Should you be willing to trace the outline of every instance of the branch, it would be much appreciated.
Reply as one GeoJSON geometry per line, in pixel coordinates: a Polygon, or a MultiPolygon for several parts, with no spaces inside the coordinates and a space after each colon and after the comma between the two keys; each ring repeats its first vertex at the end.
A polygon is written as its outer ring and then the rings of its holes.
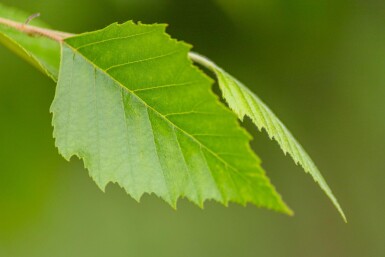
{"type": "Polygon", "coordinates": [[[29,35],[39,36],[43,36],[49,38],[58,42],[62,42],[65,39],[69,37],[74,36],[74,34],[58,31],[47,29],[42,28],[29,25],[22,23],[17,22],[3,18],[0,17],[0,24],[2,24],[20,31],[29,35]]]}

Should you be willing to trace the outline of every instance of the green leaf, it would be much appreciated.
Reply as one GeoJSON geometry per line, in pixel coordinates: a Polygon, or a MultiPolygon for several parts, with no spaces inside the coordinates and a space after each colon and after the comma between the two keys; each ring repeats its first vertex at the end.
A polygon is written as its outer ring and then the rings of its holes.
{"type": "Polygon", "coordinates": [[[288,154],[292,157],[296,164],[300,164],[307,173],[309,173],[331,200],[346,223],[346,218],[342,209],[320,172],[310,157],[285,126],[267,106],[258,97],[239,81],[207,58],[195,53],[190,53],[191,58],[198,63],[208,68],[214,72],[218,78],[218,82],[224,98],[227,102],[232,110],[236,113],[239,119],[243,120],[244,116],[248,116],[260,130],[265,129],[271,139],[275,139],[278,143],[285,154],[290,153],[288,154]]]}
{"type": "MultiPolygon", "coordinates": [[[[47,75],[56,81],[57,80],[60,61],[60,44],[57,42],[48,38],[39,36],[32,36],[18,30],[2,24],[0,24],[0,42],[47,75]]],[[[31,15],[13,8],[8,7],[0,3],[0,17],[14,20],[22,23],[31,15]]],[[[35,20],[30,23],[40,27],[47,27],[45,23],[35,20]]]]}
{"type": "MultiPolygon", "coordinates": [[[[345,217],[337,201],[318,170],[310,158],[299,144],[285,127],[262,101],[241,83],[223,70],[207,59],[194,53],[189,53],[191,58],[213,70],[217,75],[224,97],[237,115],[241,120],[246,115],[252,119],[259,129],[265,128],[271,138],[275,138],[278,142],[285,153],[289,153],[298,165],[298,163],[304,168],[306,172],[309,172],[331,199],[346,221],[345,217]]],[[[25,30],[20,31],[19,26],[13,26],[19,29],[13,28],[0,24],[0,42],[2,43],[21,56],[56,81],[58,76],[60,53],[60,43],[45,37],[27,35],[25,30]]],[[[113,75],[101,65],[112,62],[113,57],[118,59],[122,56],[117,56],[116,53],[107,46],[105,55],[101,55],[98,47],[95,52],[92,45],[105,44],[103,40],[111,41],[111,35],[117,37],[121,37],[120,33],[127,34],[127,38],[116,40],[121,41],[126,40],[127,45],[119,45],[118,49],[123,53],[129,49],[131,52],[129,57],[133,58],[136,56],[146,56],[153,51],[153,48],[157,48],[159,38],[152,38],[153,47],[142,48],[140,44],[131,44],[129,31],[120,31],[116,29],[107,29],[103,30],[106,34],[100,32],[84,34],[74,39],[68,39],[62,51],[75,48],[70,43],[80,44],[81,40],[88,42],[79,47],[84,49],[76,49],[75,54],[85,57],[94,66],[109,75],[110,75],[114,81],[116,73],[120,73],[119,69],[114,70],[113,75]],[[109,57],[104,60],[98,60],[100,54],[103,58],[109,57]]],[[[13,9],[0,4],[0,16],[10,19],[22,22],[28,17],[28,14],[13,9]]],[[[146,67],[134,74],[131,70],[131,75],[134,79],[128,82],[133,82],[137,83],[144,79],[149,79],[151,83],[155,83],[156,79],[167,77],[160,73],[160,67],[158,74],[142,73],[146,68],[146,67]],[[144,76],[151,76],[147,78],[144,76]]],[[[275,209],[277,208],[259,203],[255,199],[247,198],[247,196],[242,196],[237,199],[232,196],[227,199],[222,194],[220,199],[212,196],[211,198],[226,203],[232,201],[243,203],[248,202],[252,202],[258,205],[265,206],[275,209]]],[[[213,152],[223,160],[227,170],[231,166],[238,170],[238,163],[241,163],[240,169],[242,170],[246,162],[237,160],[234,165],[229,165],[231,157],[236,158],[234,154],[229,152],[223,153],[228,156],[225,158],[220,154],[213,152]]],[[[198,204],[202,204],[205,199],[210,199],[210,197],[193,199],[185,192],[177,187],[174,191],[181,196],[185,196],[191,199],[198,204]]],[[[52,33],[61,37],[68,37],[68,33],[53,31],[48,31],[52,36],[52,33]]],[[[171,73],[167,70],[168,65],[176,60],[172,59],[174,54],[170,54],[171,61],[164,64],[165,73],[171,73]]],[[[135,95],[147,104],[146,99],[142,99],[140,95],[144,92],[133,92],[129,91],[130,95],[135,95]]],[[[77,151],[83,151],[83,145],[79,149],[70,151],[71,155],[76,154],[82,157],[83,152],[79,154],[77,151]]],[[[189,112],[182,116],[195,116],[204,115],[204,113],[189,112]]],[[[196,136],[192,136],[200,143],[205,143],[205,140],[199,139],[204,135],[196,136]]],[[[230,135],[214,135],[223,141],[230,135]]],[[[120,183],[123,181],[117,181],[108,179],[99,186],[104,187],[106,183],[112,181],[120,183]]],[[[47,27],[42,22],[32,21],[37,25],[41,27],[47,27]]],[[[125,85],[118,80],[115,82],[124,87],[130,88],[129,84],[125,85]]],[[[140,25],[138,30],[144,30],[144,26],[148,29],[151,26],[146,26],[140,25]]],[[[247,155],[244,159],[257,158],[251,153],[251,157],[247,155]]],[[[148,31],[144,34],[155,34],[160,31],[155,30],[154,33],[148,31]]],[[[262,170],[260,166],[260,162],[258,159],[257,166],[258,170],[262,170]]],[[[77,76],[82,78],[87,77],[77,72],[77,76]]],[[[220,150],[220,147],[215,143],[215,150],[220,150]]],[[[285,213],[291,211],[285,206],[285,213]]],[[[215,126],[215,122],[212,124],[207,123],[208,126],[215,126]]],[[[279,198],[279,204],[284,205],[278,196],[275,196],[279,198]]],[[[210,140],[215,136],[211,134],[205,137],[212,137],[210,140]]],[[[163,59],[169,56],[157,56],[163,59]]],[[[137,30],[130,27],[131,32],[137,30]]],[[[172,85],[172,87],[180,87],[180,85],[172,85]]],[[[146,62],[153,62],[153,60],[146,60],[146,62]]],[[[162,112],[155,109],[158,113],[162,114],[162,112]]],[[[270,190],[275,194],[274,188],[270,190]]],[[[163,28],[162,34],[166,35],[163,28]]],[[[233,186],[238,186],[234,181],[233,186]]],[[[174,204],[170,199],[165,199],[174,204]]],[[[177,109],[181,106],[173,106],[177,109]]],[[[156,192],[148,190],[144,192],[156,192]]],[[[159,90],[158,87],[152,91],[159,90]]],[[[247,150],[251,152],[248,145],[247,150]]],[[[170,120],[167,116],[165,120],[170,120]]],[[[239,123],[234,126],[239,127],[239,123]]],[[[206,164],[210,167],[210,162],[206,164]]],[[[143,35],[139,33],[138,37],[143,35]]],[[[139,66],[135,65],[130,64],[131,66],[139,66]]],[[[137,71],[135,67],[132,69],[137,71]]],[[[161,101],[155,97],[154,99],[161,101]]],[[[265,173],[262,171],[263,177],[265,173]]],[[[69,113],[73,112],[70,109],[69,113]]],[[[69,135],[64,136],[69,138],[69,135]]],[[[163,165],[161,169],[163,172],[163,165]]],[[[164,199],[164,196],[160,194],[164,199]]]]}
{"type": "Polygon", "coordinates": [[[75,155],[83,160],[91,175],[100,188],[104,189],[109,182],[119,183],[133,198],[139,200],[144,193],[154,193],[175,207],[179,197],[185,197],[200,206],[209,198],[227,205],[230,201],[245,205],[249,203],[290,214],[291,210],[286,206],[269,181],[260,165],[260,161],[252,151],[249,145],[250,136],[240,126],[235,115],[219,102],[211,90],[212,81],[192,64],[188,57],[190,47],[186,44],[172,39],[166,34],[164,25],[145,25],[128,22],[122,25],[114,24],[102,30],[84,34],[67,39],[63,42],[61,68],[55,99],[51,108],[53,115],[54,135],[59,152],[67,159],[75,155]]]}

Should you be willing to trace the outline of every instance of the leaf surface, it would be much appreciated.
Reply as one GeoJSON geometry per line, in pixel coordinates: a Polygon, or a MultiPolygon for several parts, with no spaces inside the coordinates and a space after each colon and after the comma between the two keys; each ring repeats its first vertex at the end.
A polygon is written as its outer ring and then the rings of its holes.
{"type": "Polygon", "coordinates": [[[346,218],[342,209],[320,172],[312,160],[303,148],[292,135],[290,131],[285,126],[269,108],[264,102],[260,100],[258,96],[251,91],[243,84],[207,58],[195,53],[191,53],[190,57],[198,63],[212,70],[215,74],[217,76],[218,82],[224,98],[230,107],[237,115],[239,119],[243,120],[244,116],[248,116],[258,128],[260,130],[265,129],[267,132],[270,138],[276,140],[285,154],[289,153],[295,162],[297,164],[301,165],[306,172],[309,173],[331,200],[345,221],[346,223],[346,218]]]}
{"type": "Polygon", "coordinates": [[[206,199],[213,199],[226,205],[231,201],[245,205],[249,203],[287,213],[292,213],[273,188],[260,165],[260,161],[251,150],[249,144],[250,137],[245,130],[240,127],[234,114],[219,102],[211,90],[212,81],[192,64],[187,56],[190,48],[187,44],[171,39],[165,32],[165,25],[145,25],[128,22],[124,24],[114,24],[102,30],[66,39],[63,45],[61,69],[55,98],[51,108],[53,115],[54,135],[59,152],[68,160],[74,155],[82,158],[92,177],[102,190],[110,182],[118,183],[134,198],[138,200],[145,193],[154,193],[175,207],[179,197],[185,197],[201,207],[206,199]]]}
{"type": "MultiPolygon", "coordinates": [[[[58,76],[60,60],[60,43],[45,37],[28,35],[16,29],[0,24],[0,42],[14,52],[34,66],[47,75],[56,81],[58,76]]],[[[4,5],[0,3],[0,17],[9,19],[23,23],[31,15],[24,12],[4,5]]],[[[30,23],[40,27],[47,27],[47,25],[37,20],[34,20],[30,23]]]]}

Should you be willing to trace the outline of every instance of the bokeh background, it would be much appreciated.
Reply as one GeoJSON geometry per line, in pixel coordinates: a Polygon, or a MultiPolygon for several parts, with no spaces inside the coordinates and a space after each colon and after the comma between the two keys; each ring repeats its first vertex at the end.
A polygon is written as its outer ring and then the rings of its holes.
{"type": "Polygon", "coordinates": [[[276,257],[320,257],[331,256],[366,257],[385,256],[385,24],[385,2],[378,0],[328,0],[320,1],[298,0],[138,0],[1,0],[2,3],[14,6],[32,13],[41,12],[42,18],[55,29],[78,33],[101,28],[113,22],[133,19],[147,23],[162,22],[169,24],[168,32],[176,38],[192,43],[195,51],[207,55],[248,85],[272,108],[304,146],[317,164],[346,212],[349,224],[344,223],[328,199],[308,175],[282,154],[277,144],[251,126],[249,121],[244,122],[255,137],[252,145],[264,162],[264,166],[276,187],[297,214],[291,217],[251,206],[245,207],[232,205],[228,208],[209,202],[203,211],[185,200],[180,201],[177,212],[155,196],[145,196],[140,204],[131,199],[117,185],[110,185],[105,194],[100,191],[76,159],[68,163],[57,154],[52,137],[51,117],[48,111],[55,89],[54,83],[0,45],[0,257],[103,257],[107,256],[162,257],[249,257],[253,256],[276,257]]]}

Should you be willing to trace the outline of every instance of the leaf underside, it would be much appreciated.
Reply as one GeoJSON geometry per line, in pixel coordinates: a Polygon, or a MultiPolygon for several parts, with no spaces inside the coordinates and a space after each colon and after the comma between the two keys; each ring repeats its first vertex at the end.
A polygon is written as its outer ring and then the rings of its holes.
{"type": "MultiPolygon", "coordinates": [[[[34,66],[45,74],[52,78],[55,82],[57,80],[60,61],[60,45],[59,43],[45,37],[28,35],[13,28],[0,24],[0,42],[14,52],[34,66]]],[[[24,22],[30,14],[6,6],[0,3],[0,17],[9,19],[20,22],[24,22]]],[[[47,25],[37,20],[33,20],[30,24],[42,27],[47,27],[47,25]]]]}
{"type": "Polygon", "coordinates": [[[55,98],[51,108],[53,115],[54,135],[59,152],[68,160],[75,155],[84,160],[85,165],[89,170],[91,176],[102,190],[110,182],[118,183],[134,198],[138,200],[145,193],[154,193],[175,207],[179,197],[185,197],[200,206],[209,198],[227,205],[229,201],[245,205],[249,203],[290,214],[291,210],[284,203],[269,181],[260,165],[260,161],[249,147],[250,136],[240,126],[235,115],[220,103],[211,90],[212,81],[193,65],[187,57],[190,47],[184,43],[172,39],[166,34],[164,25],[137,25],[131,22],[120,25],[114,24],[102,30],[66,39],[62,47],[61,69],[55,98]]]}
{"type": "Polygon", "coordinates": [[[265,129],[267,132],[270,138],[276,140],[285,154],[289,153],[295,162],[297,164],[301,165],[305,171],[311,175],[315,181],[319,184],[321,188],[331,200],[345,221],[346,223],[346,218],[342,209],[320,172],[310,157],[285,126],[266,105],[263,101],[262,101],[252,92],[245,86],[235,78],[206,58],[198,55],[202,59],[204,60],[202,64],[208,67],[216,74],[220,88],[223,94],[223,97],[231,108],[242,121],[245,116],[248,116],[258,128],[260,130],[265,129]]]}

